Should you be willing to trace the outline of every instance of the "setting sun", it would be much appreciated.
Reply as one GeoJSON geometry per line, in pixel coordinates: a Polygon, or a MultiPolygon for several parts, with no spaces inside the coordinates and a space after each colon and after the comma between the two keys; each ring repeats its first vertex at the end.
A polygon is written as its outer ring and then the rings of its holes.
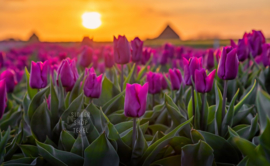
{"type": "Polygon", "coordinates": [[[97,12],[85,12],[82,16],[82,25],[86,28],[90,29],[94,29],[98,28],[101,24],[102,23],[100,17],[102,16],[97,12]]]}

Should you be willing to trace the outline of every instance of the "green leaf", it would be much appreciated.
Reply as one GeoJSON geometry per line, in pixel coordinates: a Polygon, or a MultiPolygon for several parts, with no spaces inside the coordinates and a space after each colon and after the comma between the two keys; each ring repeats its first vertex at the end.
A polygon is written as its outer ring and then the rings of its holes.
{"type": "Polygon", "coordinates": [[[30,98],[31,99],[35,98],[34,97],[38,92],[38,90],[36,89],[32,89],[29,84],[30,76],[29,72],[28,71],[26,66],[25,68],[25,72],[27,84],[27,92],[30,98]]]}
{"type": "Polygon", "coordinates": [[[261,130],[264,130],[267,124],[267,118],[270,118],[270,110],[269,112],[270,104],[270,95],[266,92],[264,91],[260,88],[258,88],[256,102],[256,106],[258,111],[260,123],[261,130]]]}
{"type": "Polygon", "coordinates": [[[64,150],[69,152],[71,149],[75,141],[74,137],[66,131],[64,129],[61,133],[60,138],[61,143],[63,148],[64,148],[64,150]]]}
{"type": "Polygon", "coordinates": [[[268,162],[270,162],[270,144],[269,140],[270,136],[270,123],[269,119],[267,119],[267,123],[265,128],[264,129],[263,131],[262,129],[262,134],[260,135],[259,140],[261,146],[264,151],[267,158],[268,162]]]}
{"type": "Polygon", "coordinates": [[[142,77],[147,70],[147,68],[151,62],[152,60],[152,55],[149,60],[144,66],[144,67],[140,69],[142,70],[140,70],[136,79],[136,82],[140,82],[138,81],[141,80],[142,77]]]}
{"type": "Polygon", "coordinates": [[[38,148],[36,146],[30,145],[19,145],[20,148],[25,157],[37,157],[39,155],[38,152],[38,148]]]}
{"type": "Polygon", "coordinates": [[[122,97],[125,92],[125,90],[123,91],[114,97],[112,98],[106,103],[102,106],[102,109],[106,115],[107,113],[114,104],[122,97]]]}
{"type": "Polygon", "coordinates": [[[253,111],[254,106],[252,106],[248,107],[248,106],[244,104],[238,112],[233,117],[233,126],[237,125],[240,121],[247,117],[248,114],[251,113],[252,109],[253,111]]]}
{"type": "Polygon", "coordinates": [[[181,164],[181,159],[180,161],[181,155],[174,155],[176,156],[172,156],[158,160],[152,163],[150,166],[180,166],[181,164]]]}
{"type": "Polygon", "coordinates": [[[21,110],[20,112],[20,107],[18,111],[13,113],[9,118],[4,121],[0,123],[0,128],[3,130],[7,130],[9,126],[13,127],[17,126],[19,121],[22,117],[23,112],[21,110]]]}
{"type": "Polygon", "coordinates": [[[46,136],[49,136],[50,138],[51,132],[51,125],[50,118],[49,114],[46,109],[46,102],[43,102],[36,110],[33,115],[31,122],[31,130],[33,134],[39,141],[44,142],[46,140],[46,136]]]}
{"type": "Polygon", "coordinates": [[[84,161],[85,160],[81,157],[72,153],[59,150],[56,149],[49,145],[44,144],[40,142],[36,141],[39,153],[46,161],[52,165],[59,166],[66,166],[83,165],[84,161]]]}
{"type": "Polygon", "coordinates": [[[193,129],[192,128],[190,132],[192,140],[192,141],[194,144],[199,142],[200,140],[205,141],[205,140],[202,134],[197,131],[198,130],[193,129]]]}
{"type": "Polygon", "coordinates": [[[84,166],[94,165],[101,166],[109,166],[107,165],[114,166],[119,166],[119,157],[117,153],[111,144],[108,140],[105,135],[105,133],[103,133],[87,148],[85,149],[84,158],[84,166]]]}
{"type": "Polygon", "coordinates": [[[51,79],[50,87],[50,91],[51,99],[50,103],[51,119],[51,126],[54,127],[57,123],[59,119],[58,106],[59,108],[59,101],[54,87],[53,84],[52,80],[51,79]]]}
{"type": "Polygon", "coordinates": [[[220,134],[221,134],[222,121],[222,106],[223,100],[221,99],[223,99],[220,89],[218,88],[217,81],[215,84],[215,91],[216,103],[215,118],[215,134],[219,135],[220,134]]]}
{"type": "Polygon", "coordinates": [[[83,72],[77,80],[73,88],[72,89],[71,93],[70,91],[69,102],[67,103],[71,104],[73,101],[74,100],[79,96],[81,92],[80,91],[81,86],[80,85],[82,81],[84,74],[83,76],[83,72]]]}
{"type": "Polygon", "coordinates": [[[126,84],[129,83],[130,83],[131,79],[132,76],[135,68],[136,64],[134,63],[131,70],[130,71],[127,77],[124,82],[123,87],[123,89],[126,89],[126,84]]]}
{"type": "Polygon", "coordinates": [[[172,147],[175,151],[177,154],[181,154],[182,147],[188,144],[192,144],[192,141],[189,139],[185,137],[179,136],[175,136],[177,137],[172,138],[170,142],[169,143],[170,147],[171,145],[172,147]]]}
{"type": "Polygon", "coordinates": [[[3,137],[2,136],[2,132],[0,132],[0,165],[4,159],[3,158],[6,152],[5,148],[8,141],[10,137],[10,128],[8,128],[5,133],[3,137]]]}
{"type": "Polygon", "coordinates": [[[210,166],[213,164],[214,158],[213,149],[205,142],[200,140],[197,144],[191,145],[187,145],[183,147],[182,146],[181,162],[181,166],[199,166],[197,165],[204,166],[210,166]]]}
{"type": "Polygon", "coordinates": [[[90,113],[91,117],[91,119],[94,125],[99,132],[100,133],[104,131],[106,124],[106,120],[102,113],[100,109],[99,109],[92,103],[91,103],[87,106],[86,110],[90,113]]]}

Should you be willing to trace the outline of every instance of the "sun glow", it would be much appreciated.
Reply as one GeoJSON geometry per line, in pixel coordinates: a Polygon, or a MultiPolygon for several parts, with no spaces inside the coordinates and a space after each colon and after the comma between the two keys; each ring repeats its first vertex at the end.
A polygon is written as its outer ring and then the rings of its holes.
{"type": "Polygon", "coordinates": [[[102,23],[100,17],[101,19],[101,15],[97,12],[85,12],[82,16],[82,25],[86,28],[91,29],[95,29],[99,27],[100,27],[100,26],[102,23]]]}

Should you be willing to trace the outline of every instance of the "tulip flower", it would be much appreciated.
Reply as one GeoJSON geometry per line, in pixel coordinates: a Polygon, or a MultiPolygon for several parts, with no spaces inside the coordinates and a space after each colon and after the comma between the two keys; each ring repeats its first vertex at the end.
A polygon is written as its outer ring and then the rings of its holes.
{"type": "Polygon", "coordinates": [[[3,59],[4,55],[4,52],[0,52],[0,68],[2,68],[4,64],[4,57],[3,59]]]}
{"type": "Polygon", "coordinates": [[[214,66],[214,53],[212,49],[208,49],[206,53],[206,57],[205,55],[206,61],[206,68],[209,70],[213,68],[214,66]]]}
{"type": "Polygon", "coordinates": [[[141,63],[144,65],[148,62],[151,56],[152,51],[151,48],[145,48],[143,51],[142,58],[141,59],[141,63]]]}
{"type": "Polygon", "coordinates": [[[270,57],[270,45],[268,44],[263,44],[262,48],[261,61],[262,63],[265,67],[269,65],[270,63],[269,59],[270,57]]]}
{"type": "Polygon", "coordinates": [[[265,38],[261,31],[257,31],[253,30],[252,31],[251,33],[245,33],[243,36],[248,38],[249,49],[250,53],[253,57],[257,57],[256,56],[261,54],[262,52],[262,44],[266,43],[265,42],[265,38]]]}
{"type": "Polygon", "coordinates": [[[124,112],[126,117],[131,117],[135,118],[143,116],[146,110],[147,102],[148,83],[146,83],[142,86],[139,84],[127,84],[126,87],[126,91],[124,108],[124,112]]]}
{"type": "Polygon", "coordinates": [[[106,51],[108,52],[104,53],[104,61],[106,68],[112,68],[114,65],[114,59],[113,55],[110,51],[106,51]]]}
{"type": "Polygon", "coordinates": [[[98,76],[96,76],[96,74],[94,70],[94,68],[88,69],[86,67],[85,71],[85,75],[86,77],[84,87],[83,86],[85,96],[89,97],[90,98],[99,98],[101,94],[102,88],[102,74],[98,76]]]}
{"type": "Polygon", "coordinates": [[[114,35],[114,53],[115,63],[121,64],[125,64],[129,63],[131,53],[131,49],[128,41],[125,36],[123,36],[119,35],[117,39],[114,35]]]}
{"type": "Polygon", "coordinates": [[[0,78],[0,80],[5,79],[5,81],[8,94],[9,93],[13,92],[16,85],[17,85],[17,81],[16,76],[14,70],[10,69],[9,69],[5,70],[5,71],[1,73],[0,78]]]}
{"type": "Polygon", "coordinates": [[[233,41],[235,40],[230,39],[230,43],[231,47],[236,48],[237,46],[235,42],[233,41]]]}
{"type": "Polygon", "coordinates": [[[213,84],[214,77],[215,75],[216,69],[214,69],[207,77],[206,72],[206,70],[202,68],[200,69],[196,69],[195,72],[195,88],[197,92],[204,93],[210,92],[212,88],[213,84]]]}
{"type": "Polygon", "coordinates": [[[148,92],[151,94],[155,94],[160,93],[161,89],[161,78],[159,73],[149,72],[148,71],[147,77],[148,87],[149,85],[148,92]]]}
{"type": "Polygon", "coordinates": [[[237,50],[237,54],[239,61],[243,62],[244,61],[249,57],[249,51],[248,42],[248,38],[246,37],[242,38],[244,39],[239,39],[238,42],[237,50]]]}
{"type": "Polygon", "coordinates": [[[57,73],[57,81],[58,83],[59,75],[63,86],[64,87],[65,87],[67,91],[71,91],[76,82],[76,81],[78,78],[79,77],[77,69],[75,63],[76,65],[75,59],[71,60],[68,58],[64,60],[63,60],[58,68],[57,73]]]}
{"type": "Polygon", "coordinates": [[[43,62],[45,63],[39,62],[35,63],[33,60],[31,64],[30,79],[29,83],[31,88],[38,89],[45,88],[47,85],[48,81],[49,69],[50,69],[48,61],[43,62]]]}
{"type": "Polygon", "coordinates": [[[184,48],[182,47],[177,47],[176,52],[177,59],[182,59],[182,56],[184,52],[184,48]]]}
{"type": "Polygon", "coordinates": [[[4,79],[0,81],[0,120],[1,120],[4,114],[5,109],[7,101],[7,97],[6,84],[5,80],[4,79]]]}
{"type": "Polygon", "coordinates": [[[92,61],[93,59],[93,66],[91,66],[95,69],[99,68],[98,67],[99,61],[97,56],[95,55],[94,54],[92,61]]]}
{"type": "Polygon", "coordinates": [[[133,62],[139,62],[141,60],[143,49],[143,41],[141,41],[137,36],[135,39],[131,41],[132,51],[131,58],[133,62]]]}
{"type": "Polygon", "coordinates": [[[92,60],[93,52],[92,48],[88,47],[85,47],[83,51],[78,60],[78,64],[83,67],[85,68],[89,66],[91,64],[92,60]]]}
{"type": "Polygon", "coordinates": [[[171,82],[172,90],[179,90],[180,88],[180,86],[182,82],[182,76],[180,70],[176,69],[169,69],[169,74],[171,82]]]}
{"type": "Polygon", "coordinates": [[[236,78],[238,73],[238,67],[239,63],[238,58],[236,52],[237,51],[236,48],[233,48],[229,46],[228,47],[224,47],[222,51],[221,58],[218,67],[218,71],[217,71],[219,78],[223,79],[224,80],[231,80],[236,78]]]}
{"type": "Polygon", "coordinates": [[[221,53],[220,49],[218,49],[215,51],[215,55],[217,63],[219,63],[220,57],[221,57],[221,53]]]}
{"type": "Polygon", "coordinates": [[[194,78],[195,70],[198,69],[202,68],[202,59],[200,58],[193,57],[188,61],[187,59],[183,58],[184,68],[184,80],[186,85],[192,85],[191,77],[192,78],[194,82],[194,78]]]}
{"type": "Polygon", "coordinates": [[[165,50],[163,50],[160,60],[160,64],[162,65],[166,65],[168,60],[167,61],[169,54],[169,52],[165,50]]]}

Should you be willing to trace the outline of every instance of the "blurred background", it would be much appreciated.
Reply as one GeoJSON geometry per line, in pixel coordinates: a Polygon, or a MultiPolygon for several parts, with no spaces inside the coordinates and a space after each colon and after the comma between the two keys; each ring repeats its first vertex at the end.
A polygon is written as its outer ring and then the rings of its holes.
{"type": "Polygon", "coordinates": [[[137,36],[144,40],[146,45],[159,45],[167,41],[177,45],[190,45],[206,47],[215,45],[225,45],[229,43],[229,39],[234,39],[241,38],[246,31],[257,30],[261,30],[268,39],[270,36],[270,0],[187,0],[85,0],[7,0],[0,0],[0,41],[9,42],[20,42],[31,41],[73,43],[81,42],[84,37],[88,37],[97,43],[105,43],[113,41],[113,35],[125,35],[130,40],[137,36]]]}

